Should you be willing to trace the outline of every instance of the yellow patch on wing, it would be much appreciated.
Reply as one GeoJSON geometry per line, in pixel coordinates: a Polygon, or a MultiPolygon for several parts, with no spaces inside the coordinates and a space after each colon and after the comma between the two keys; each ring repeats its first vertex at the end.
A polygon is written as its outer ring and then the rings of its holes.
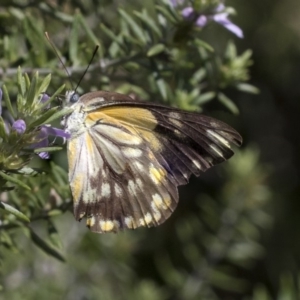
{"type": "Polygon", "coordinates": [[[131,136],[127,133],[123,131],[118,129],[110,130],[110,133],[115,140],[129,141],[133,144],[139,144],[137,137],[140,137],[147,141],[151,146],[154,151],[161,150],[162,146],[158,139],[153,131],[158,124],[157,120],[153,114],[149,110],[145,109],[126,106],[114,106],[105,108],[89,113],[88,114],[86,120],[87,126],[90,126],[99,120],[102,120],[103,123],[124,127],[135,136],[136,140],[131,136]]]}
{"type": "Polygon", "coordinates": [[[152,197],[153,201],[152,201],[151,205],[154,211],[161,210],[166,210],[170,207],[171,203],[171,198],[169,196],[162,198],[162,196],[158,194],[154,194],[152,197]]]}
{"type": "Polygon", "coordinates": [[[164,179],[166,175],[166,171],[165,170],[160,168],[156,168],[151,164],[150,168],[149,169],[149,173],[152,180],[155,184],[160,184],[164,179]]]}
{"type": "Polygon", "coordinates": [[[94,216],[90,216],[92,217],[88,217],[86,221],[86,225],[89,227],[91,227],[95,225],[96,220],[94,216]]]}
{"type": "Polygon", "coordinates": [[[138,108],[126,106],[115,106],[113,107],[109,107],[101,109],[101,112],[108,116],[118,120],[123,123],[128,123],[126,124],[144,128],[146,128],[152,130],[156,127],[157,123],[157,121],[155,117],[149,110],[141,108],[138,108]]]}
{"type": "Polygon", "coordinates": [[[145,140],[151,145],[151,149],[153,149],[153,151],[157,151],[162,149],[162,145],[159,140],[156,136],[152,131],[145,130],[138,128],[136,128],[136,130],[141,137],[145,140]]]}
{"type": "Polygon", "coordinates": [[[88,113],[86,120],[88,122],[96,122],[99,120],[103,120],[104,123],[117,124],[124,123],[128,125],[133,126],[145,128],[152,130],[156,127],[157,121],[154,115],[149,111],[145,109],[126,106],[114,106],[100,109],[96,111],[88,113]]]}
{"type": "Polygon", "coordinates": [[[88,153],[93,153],[94,149],[93,148],[93,143],[94,143],[90,135],[86,132],[85,135],[85,142],[88,149],[88,153]]]}
{"type": "Polygon", "coordinates": [[[99,225],[100,225],[101,230],[105,232],[108,232],[113,230],[115,226],[115,223],[111,220],[101,220],[99,225]]]}
{"type": "MultiPolygon", "coordinates": [[[[72,174],[77,160],[78,158],[78,152],[79,148],[78,139],[68,140],[68,156],[69,170],[69,174],[72,174]]],[[[72,191],[73,199],[75,203],[78,202],[82,192],[83,187],[84,177],[82,173],[78,173],[74,174],[72,180],[71,179],[70,184],[72,191]]]]}
{"type": "Polygon", "coordinates": [[[74,203],[77,203],[79,200],[82,193],[84,178],[84,174],[80,173],[82,174],[76,173],[78,174],[75,174],[73,179],[70,184],[72,192],[73,198],[74,203]]]}
{"type": "Polygon", "coordinates": [[[69,169],[72,170],[74,169],[76,161],[78,157],[78,148],[79,150],[78,143],[78,139],[70,139],[68,142],[68,152],[67,150],[68,159],[69,169]]]}

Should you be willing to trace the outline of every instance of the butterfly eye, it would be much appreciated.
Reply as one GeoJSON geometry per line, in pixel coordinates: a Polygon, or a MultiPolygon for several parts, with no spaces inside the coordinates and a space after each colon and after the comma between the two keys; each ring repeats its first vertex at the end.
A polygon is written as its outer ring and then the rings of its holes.
{"type": "Polygon", "coordinates": [[[80,98],[79,94],[75,93],[71,96],[70,101],[70,103],[74,103],[78,102],[79,98],[80,98]]]}

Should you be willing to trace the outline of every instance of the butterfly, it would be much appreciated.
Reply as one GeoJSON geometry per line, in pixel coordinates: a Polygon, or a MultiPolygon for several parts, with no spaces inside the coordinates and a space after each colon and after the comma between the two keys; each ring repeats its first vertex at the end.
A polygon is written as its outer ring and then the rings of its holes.
{"type": "Polygon", "coordinates": [[[71,136],[67,143],[67,153],[69,165],[69,179],[74,205],[74,214],[77,221],[86,218],[86,223],[91,231],[99,233],[116,232],[126,229],[134,229],[141,226],[150,227],[159,225],[169,218],[177,206],[178,200],[178,186],[188,183],[191,174],[198,176],[209,168],[230,158],[233,154],[230,144],[241,145],[242,139],[238,132],[225,123],[199,113],[185,111],[158,104],[135,100],[128,96],[113,92],[100,91],[87,93],[81,96],[72,90],[66,93],[66,105],[72,108],[72,112],[64,118],[63,123],[65,129],[71,136]]]}

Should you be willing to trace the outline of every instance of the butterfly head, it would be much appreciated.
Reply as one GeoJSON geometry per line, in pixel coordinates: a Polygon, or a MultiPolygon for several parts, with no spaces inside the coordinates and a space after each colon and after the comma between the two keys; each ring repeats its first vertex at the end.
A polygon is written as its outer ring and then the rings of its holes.
{"type": "Polygon", "coordinates": [[[83,125],[86,114],[84,111],[84,104],[79,101],[81,97],[76,91],[72,90],[71,91],[67,91],[65,95],[65,102],[64,106],[72,109],[72,112],[69,114],[64,116],[61,122],[62,126],[64,126],[64,130],[69,133],[73,136],[75,133],[80,132],[83,130],[83,125]]]}
{"type": "Polygon", "coordinates": [[[66,106],[71,106],[79,101],[80,97],[80,96],[76,91],[72,90],[71,91],[67,91],[65,96],[65,100],[66,106]]]}

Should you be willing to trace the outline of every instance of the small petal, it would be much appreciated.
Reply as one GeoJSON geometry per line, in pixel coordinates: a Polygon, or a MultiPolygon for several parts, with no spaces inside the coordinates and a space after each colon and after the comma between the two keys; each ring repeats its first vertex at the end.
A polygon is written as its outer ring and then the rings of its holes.
{"type": "Polygon", "coordinates": [[[70,134],[61,129],[45,125],[41,126],[41,127],[44,133],[48,135],[46,136],[52,135],[50,136],[60,137],[64,139],[68,139],[72,136],[70,134]]]}
{"type": "Polygon", "coordinates": [[[46,130],[42,127],[38,135],[38,138],[39,142],[38,142],[33,145],[32,144],[32,148],[38,148],[47,147],[49,143],[48,138],[48,134],[46,130]]]}
{"type": "MultiPolygon", "coordinates": [[[[34,149],[48,147],[49,143],[48,138],[50,136],[60,137],[63,138],[64,141],[69,138],[70,138],[71,135],[63,130],[61,129],[45,125],[42,125],[39,133],[38,138],[40,141],[31,146],[33,147],[34,149]]],[[[50,156],[48,152],[42,152],[38,154],[42,159],[48,159],[50,156]]]]}
{"type": "Polygon", "coordinates": [[[175,7],[179,5],[182,5],[184,2],[184,0],[170,0],[172,6],[175,7]]]}
{"type": "Polygon", "coordinates": [[[197,18],[196,23],[197,26],[202,28],[203,27],[207,24],[207,17],[205,15],[201,15],[197,18]]]}
{"type": "Polygon", "coordinates": [[[188,7],[184,8],[181,12],[182,16],[186,19],[192,18],[194,14],[194,9],[191,7],[188,7]]]}
{"type": "Polygon", "coordinates": [[[50,156],[48,152],[41,152],[39,153],[38,154],[41,159],[49,159],[50,156]]]}
{"type": "Polygon", "coordinates": [[[50,99],[50,96],[45,93],[43,93],[43,97],[42,95],[40,102],[43,103],[47,102],[46,101],[50,99]]]}
{"type": "Polygon", "coordinates": [[[222,3],[218,5],[214,10],[215,13],[219,13],[225,10],[225,5],[222,3]]]}
{"type": "Polygon", "coordinates": [[[243,31],[238,26],[231,22],[228,18],[228,13],[221,13],[217,14],[212,17],[214,21],[218,23],[224,27],[228,30],[235,34],[237,37],[242,38],[243,38],[243,31]]]}
{"type": "Polygon", "coordinates": [[[26,130],[26,124],[24,120],[20,119],[16,121],[12,124],[12,129],[16,131],[19,134],[23,134],[26,130]]]}
{"type": "MultiPolygon", "coordinates": [[[[49,100],[51,98],[45,93],[43,93],[43,96],[41,98],[40,103],[42,103],[42,104],[49,100]]],[[[50,108],[50,102],[45,108],[47,109],[50,108]]]]}

